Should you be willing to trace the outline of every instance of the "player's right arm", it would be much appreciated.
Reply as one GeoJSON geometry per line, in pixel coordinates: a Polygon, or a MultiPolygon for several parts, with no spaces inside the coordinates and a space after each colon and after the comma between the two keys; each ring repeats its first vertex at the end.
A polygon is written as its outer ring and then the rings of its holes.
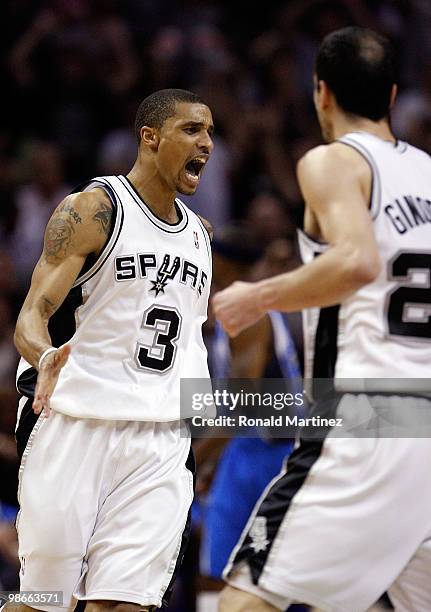
{"type": "MultiPolygon", "coordinates": [[[[105,243],[111,227],[112,205],[106,193],[99,188],[87,192],[71,195],[64,199],[56,209],[48,222],[45,233],[43,251],[33,273],[30,288],[18,318],[14,339],[17,350],[32,366],[38,369],[40,357],[52,345],[48,330],[49,319],[61,305],[79,274],[87,256],[92,253],[98,256],[105,243]]],[[[41,365],[36,392],[34,409],[40,412],[44,406],[37,403],[37,391],[47,407],[60,370],[66,361],[69,353],[69,347],[65,346],[58,351],[47,354],[41,365]]]]}
{"type": "Polygon", "coordinates": [[[322,238],[328,245],[327,251],[295,270],[255,283],[236,283],[213,297],[215,314],[229,334],[233,337],[258,320],[270,309],[291,312],[313,307],[324,307],[342,303],[362,286],[375,280],[380,272],[379,254],[374,234],[372,221],[368,208],[368,195],[370,190],[371,172],[366,162],[356,151],[340,143],[335,143],[311,150],[298,164],[298,178],[307,208],[322,238]]]}

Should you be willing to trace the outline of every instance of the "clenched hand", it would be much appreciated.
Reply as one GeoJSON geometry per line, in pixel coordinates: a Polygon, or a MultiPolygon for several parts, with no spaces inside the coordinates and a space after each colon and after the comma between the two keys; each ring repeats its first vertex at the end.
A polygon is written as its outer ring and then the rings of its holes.
{"type": "Polygon", "coordinates": [[[258,303],[256,292],[256,284],[238,281],[222,291],[215,294],[212,301],[215,316],[219,320],[229,336],[233,337],[237,336],[240,332],[254,324],[265,315],[265,311],[258,303]]]}

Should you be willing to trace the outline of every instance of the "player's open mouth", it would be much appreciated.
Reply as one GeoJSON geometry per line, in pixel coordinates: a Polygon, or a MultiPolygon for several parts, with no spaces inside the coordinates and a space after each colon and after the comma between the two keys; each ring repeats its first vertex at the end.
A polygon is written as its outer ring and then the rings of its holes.
{"type": "Polygon", "coordinates": [[[206,163],[208,158],[205,156],[199,156],[192,159],[186,163],[185,168],[185,174],[187,179],[189,183],[195,186],[199,183],[201,173],[206,163]]]}

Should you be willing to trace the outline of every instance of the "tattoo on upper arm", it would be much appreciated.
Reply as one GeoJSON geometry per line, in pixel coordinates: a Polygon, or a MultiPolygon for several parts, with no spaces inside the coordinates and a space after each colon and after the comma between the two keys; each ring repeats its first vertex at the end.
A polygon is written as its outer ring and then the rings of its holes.
{"type": "Polygon", "coordinates": [[[46,261],[49,263],[55,263],[65,256],[72,240],[73,235],[75,232],[75,225],[83,222],[78,212],[67,202],[63,202],[56,210],[53,214],[46,227],[43,253],[46,261]]]}
{"type": "Polygon", "coordinates": [[[59,213],[60,212],[67,212],[72,218],[75,222],[76,224],[81,223],[82,223],[82,220],[80,216],[71,205],[65,202],[58,208],[59,213]]]}
{"type": "Polygon", "coordinates": [[[98,225],[99,232],[104,234],[108,237],[111,227],[111,222],[113,213],[112,206],[109,206],[102,202],[101,202],[99,208],[95,214],[94,213],[93,219],[98,225]]]}

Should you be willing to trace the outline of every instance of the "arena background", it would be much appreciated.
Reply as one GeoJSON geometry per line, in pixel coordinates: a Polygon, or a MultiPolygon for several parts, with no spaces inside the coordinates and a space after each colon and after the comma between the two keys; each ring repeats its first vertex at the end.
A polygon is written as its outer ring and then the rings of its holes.
{"type": "MultiPolygon", "coordinates": [[[[223,3],[194,0],[59,0],[55,1],[7,0],[2,1],[2,109],[0,123],[0,589],[16,589],[18,569],[13,521],[16,513],[16,475],[18,467],[13,437],[17,398],[13,382],[17,356],[12,340],[14,323],[29,283],[31,272],[40,253],[44,226],[57,203],[76,185],[95,175],[127,173],[136,156],[136,144],[131,127],[139,100],[156,89],[175,86],[194,90],[210,104],[216,123],[215,150],[191,206],[212,221],[216,231],[232,220],[243,220],[251,226],[265,253],[254,272],[257,279],[298,265],[294,228],[301,221],[302,205],[294,175],[296,161],[306,150],[322,141],[312,106],[312,61],[322,36],[341,26],[353,24],[369,27],[388,35],[395,45],[400,79],[400,94],[392,117],[395,135],[431,152],[431,3],[427,0],[305,0],[223,3]]],[[[196,591],[203,587],[198,575],[198,540],[197,533],[170,610],[194,612],[196,591]]],[[[199,612],[210,612],[210,607],[201,600],[199,612]]],[[[211,343],[212,320],[205,331],[211,343]]]]}

